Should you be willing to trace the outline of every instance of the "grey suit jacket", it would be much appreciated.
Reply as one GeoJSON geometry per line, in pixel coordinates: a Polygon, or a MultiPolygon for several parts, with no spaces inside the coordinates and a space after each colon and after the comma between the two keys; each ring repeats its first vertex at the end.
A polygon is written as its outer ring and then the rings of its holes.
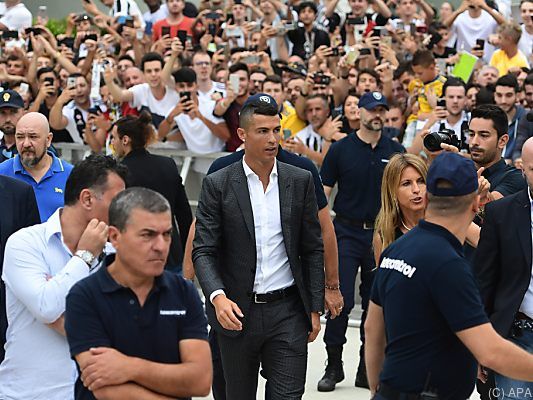
{"type": "MultiPolygon", "coordinates": [[[[211,326],[218,331],[229,336],[238,336],[241,332],[224,330],[218,322],[209,298],[212,292],[218,289],[223,289],[229,299],[237,303],[244,315],[243,327],[246,328],[246,318],[251,302],[257,262],[256,246],[253,215],[247,181],[242,162],[237,162],[204,178],[196,215],[196,229],[193,247],[193,260],[196,274],[206,298],[206,309],[211,326]]],[[[308,171],[277,161],[281,222],[284,242],[292,273],[310,323],[311,319],[310,313],[322,311],[324,307],[324,275],[323,248],[312,175],[308,171]]]]}

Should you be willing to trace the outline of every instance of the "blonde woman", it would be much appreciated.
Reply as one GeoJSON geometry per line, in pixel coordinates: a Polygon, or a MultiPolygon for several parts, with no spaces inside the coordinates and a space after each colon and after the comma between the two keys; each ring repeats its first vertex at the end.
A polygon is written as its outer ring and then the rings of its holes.
{"type": "Polygon", "coordinates": [[[376,259],[376,265],[379,265],[379,260],[382,250],[398,238],[413,228],[424,215],[426,207],[426,178],[428,169],[426,163],[418,156],[411,154],[396,154],[389,161],[384,171],[381,190],[381,208],[376,220],[376,226],[373,239],[374,255],[376,259]]]}
{"type": "MultiPolygon", "coordinates": [[[[373,240],[374,256],[378,266],[382,250],[394,241],[417,225],[419,220],[423,218],[427,204],[426,193],[426,179],[428,168],[425,162],[418,155],[406,154],[395,154],[389,161],[384,171],[381,190],[381,208],[377,217],[373,240]]],[[[472,223],[467,233],[467,241],[472,247],[476,247],[479,240],[480,227],[472,223]]],[[[482,199],[489,189],[485,178],[481,178],[480,187],[480,192],[482,199]]]]}

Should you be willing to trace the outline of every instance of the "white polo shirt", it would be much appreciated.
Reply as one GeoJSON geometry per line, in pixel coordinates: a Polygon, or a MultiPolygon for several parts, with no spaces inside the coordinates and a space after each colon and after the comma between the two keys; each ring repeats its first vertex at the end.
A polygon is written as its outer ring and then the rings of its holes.
{"type": "Polygon", "coordinates": [[[10,30],[20,31],[24,29],[32,26],[32,14],[26,7],[22,2],[12,7],[5,8],[5,13],[0,19],[0,23],[6,26],[10,30]]]}
{"type": "Polygon", "coordinates": [[[70,251],[63,242],[59,215],[61,210],[57,210],[47,222],[19,230],[7,240],[2,277],[6,287],[6,307],[8,323],[5,360],[0,364],[0,399],[27,399],[62,400],[74,398],[74,384],[77,374],[75,363],[71,358],[66,338],[46,325],[55,321],[64,313],[66,296],[73,285],[81,279],[89,275],[89,269],[85,262],[77,257],[73,257],[70,251]]]}
{"type": "Polygon", "coordinates": [[[128,90],[133,93],[133,99],[130,103],[130,106],[139,110],[146,108],[151,112],[153,121],[156,123],[157,127],[162,120],[169,114],[179,101],[179,95],[174,89],[167,87],[164,89],[166,90],[165,95],[161,100],[157,100],[152,93],[152,92],[148,83],[142,83],[129,88],[128,90]]]}

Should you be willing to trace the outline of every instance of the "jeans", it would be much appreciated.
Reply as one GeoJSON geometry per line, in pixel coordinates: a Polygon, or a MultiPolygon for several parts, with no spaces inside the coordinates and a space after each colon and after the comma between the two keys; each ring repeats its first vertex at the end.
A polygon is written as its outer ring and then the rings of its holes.
{"type": "MultiPolygon", "coordinates": [[[[496,388],[492,391],[491,396],[492,400],[497,398],[501,400],[508,399],[526,399],[533,400],[533,382],[524,382],[512,379],[495,373],[495,378],[496,388]]],[[[530,353],[533,353],[533,331],[527,330],[521,330],[521,334],[514,337],[509,338],[509,340],[530,353]]]]}

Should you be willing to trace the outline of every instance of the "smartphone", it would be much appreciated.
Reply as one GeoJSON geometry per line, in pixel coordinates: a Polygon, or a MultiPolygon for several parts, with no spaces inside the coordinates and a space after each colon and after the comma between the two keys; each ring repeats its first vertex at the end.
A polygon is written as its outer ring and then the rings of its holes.
{"type": "Polygon", "coordinates": [[[446,100],[442,98],[441,98],[437,100],[437,106],[440,107],[446,108],[446,100]]]}
{"type": "Polygon", "coordinates": [[[239,90],[240,80],[240,76],[236,74],[230,74],[229,79],[231,86],[233,90],[234,94],[238,94],[239,90]]]}
{"type": "Polygon", "coordinates": [[[180,92],[180,101],[185,102],[190,101],[191,99],[191,92],[189,91],[182,91],[184,92],[180,92]]]}
{"type": "Polygon", "coordinates": [[[58,43],[61,45],[63,45],[71,49],[73,49],[75,40],[73,37],[65,37],[58,43]]]}
{"type": "Polygon", "coordinates": [[[386,45],[390,47],[392,47],[392,37],[387,35],[388,36],[383,36],[381,37],[381,41],[386,45]]]}
{"type": "Polygon", "coordinates": [[[350,49],[347,54],[346,59],[346,63],[353,66],[359,56],[359,51],[356,49],[350,49]]]}
{"type": "Polygon", "coordinates": [[[422,33],[427,33],[428,29],[426,25],[419,25],[417,26],[416,27],[416,32],[419,33],[424,34],[422,33]]]}
{"type": "Polygon", "coordinates": [[[185,46],[187,38],[187,31],[183,30],[178,30],[177,34],[177,38],[179,39],[183,46],[185,46]]]}
{"type": "Polygon", "coordinates": [[[397,30],[405,30],[405,26],[403,21],[399,20],[396,25],[397,30]]]}
{"type": "Polygon", "coordinates": [[[21,82],[19,86],[19,93],[22,97],[23,96],[27,94],[29,89],[29,85],[27,83],[23,82],[21,82]]]}
{"type": "Polygon", "coordinates": [[[138,40],[142,40],[144,36],[144,33],[142,29],[137,29],[136,32],[136,39],[138,40]]]}
{"type": "Polygon", "coordinates": [[[234,22],[233,19],[234,18],[232,13],[227,13],[226,16],[226,22],[230,23],[231,22],[229,21],[234,22]]]}
{"type": "Polygon", "coordinates": [[[39,28],[30,27],[25,29],[25,33],[28,37],[32,32],[34,36],[42,35],[44,33],[43,29],[39,28]]]}
{"type": "Polygon", "coordinates": [[[246,64],[259,64],[260,62],[260,57],[257,55],[251,55],[243,58],[241,61],[242,62],[246,64]]]}
{"type": "Polygon", "coordinates": [[[361,48],[360,51],[360,56],[366,56],[371,54],[371,52],[369,48],[361,48]]]}
{"type": "Polygon", "coordinates": [[[161,29],[161,34],[162,38],[164,36],[170,36],[170,27],[166,26],[163,26],[161,29]]]}
{"type": "Polygon", "coordinates": [[[220,14],[215,12],[210,12],[205,15],[205,17],[208,19],[216,20],[220,19],[220,14]]]}
{"type": "Polygon", "coordinates": [[[215,24],[210,23],[209,25],[208,23],[208,34],[209,34],[214,37],[215,36],[216,36],[217,25],[215,24]]]}
{"type": "Polygon", "coordinates": [[[287,22],[283,24],[283,26],[286,31],[290,31],[295,30],[298,28],[297,22],[293,21],[294,22],[287,22]]]}
{"type": "Polygon", "coordinates": [[[8,30],[10,31],[3,31],[2,36],[2,38],[7,40],[12,39],[18,40],[19,39],[19,35],[18,31],[14,31],[8,30]]]}
{"type": "Polygon", "coordinates": [[[216,44],[217,51],[222,50],[226,51],[227,43],[216,44]]]}
{"type": "Polygon", "coordinates": [[[151,36],[152,35],[152,31],[153,23],[151,22],[146,22],[145,29],[145,33],[147,36],[151,36]]]}
{"type": "Polygon", "coordinates": [[[484,39],[476,39],[476,46],[479,50],[483,50],[484,49],[485,41],[484,39]]]}
{"type": "Polygon", "coordinates": [[[97,115],[98,115],[103,112],[102,111],[98,105],[91,107],[88,109],[88,113],[90,114],[97,115]]]}
{"type": "Polygon", "coordinates": [[[371,36],[374,37],[381,37],[381,33],[382,29],[381,27],[375,27],[372,29],[372,33],[371,36]]]}
{"type": "Polygon", "coordinates": [[[291,130],[289,129],[283,129],[283,140],[285,140],[285,141],[291,138],[292,134],[291,130]]]}
{"type": "Polygon", "coordinates": [[[351,25],[365,25],[365,23],[364,18],[360,17],[348,17],[346,21],[346,24],[351,25]]]}
{"type": "Polygon", "coordinates": [[[341,47],[333,47],[331,48],[332,52],[331,56],[334,57],[336,57],[341,56],[345,54],[344,49],[341,47]]]}
{"type": "Polygon", "coordinates": [[[44,83],[47,83],[48,85],[52,86],[54,85],[54,81],[55,81],[53,77],[45,77],[44,79],[44,83]]]}
{"type": "Polygon", "coordinates": [[[68,77],[67,80],[67,87],[68,89],[73,88],[76,86],[76,77],[68,77]]]}

